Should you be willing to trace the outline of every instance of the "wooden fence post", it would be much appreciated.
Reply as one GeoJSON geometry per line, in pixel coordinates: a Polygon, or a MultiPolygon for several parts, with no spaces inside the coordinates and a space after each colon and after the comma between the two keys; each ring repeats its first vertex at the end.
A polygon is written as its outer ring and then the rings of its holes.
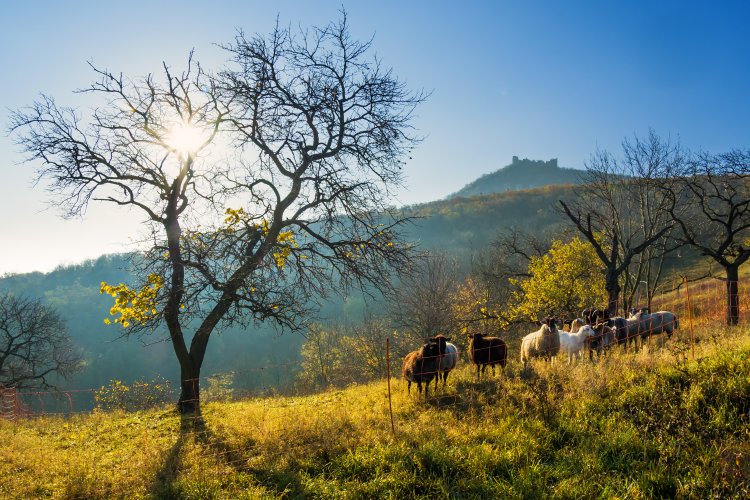
{"type": "Polygon", "coordinates": [[[686,287],[686,291],[688,311],[688,317],[690,333],[691,353],[693,361],[695,359],[694,340],[694,336],[692,318],[692,306],[691,302],[689,286],[687,276],[684,276],[684,282],[686,287]]]}
{"type": "Polygon", "coordinates": [[[391,380],[390,357],[390,339],[388,336],[386,339],[386,350],[387,372],[387,380],[388,394],[389,410],[392,432],[395,437],[395,427],[392,408],[391,387],[391,380]]]}

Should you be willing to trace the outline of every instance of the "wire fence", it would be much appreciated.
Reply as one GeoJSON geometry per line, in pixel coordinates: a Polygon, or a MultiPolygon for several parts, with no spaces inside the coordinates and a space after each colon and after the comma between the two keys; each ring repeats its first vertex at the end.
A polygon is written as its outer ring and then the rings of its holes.
{"type": "MultiPolygon", "coordinates": [[[[348,446],[349,438],[346,429],[348,403],[344,392],[332,390],[317,394],[273,397],[232,387],[213,398],[227,403],[215,411],[237,412],[236,418],[243,421],[243,434],[253,438],[239,443],[234,442],[212,424],[210,415],[192,412],[179,418],[180,430],[167,438],[155,436],[147,439],[167,439],[161,450],[169,455],[182,453],[189,435],[192,442],[190,459],[197,465],[192,473],[200,475],[213,473],[215,461],[237,471],[251,471],[254,457],[274,455],[278,458],[297,453],[308,453],[317,446],[322,449],[335,440],[338,446],[348,446]],[[321,428],[306,436],[298,435],[299,427],[308,420],[321,428]],[[258,405],[243,404],[257,399],[258,405]]],[[[661,331],[665,325],[655,325],[651,322],[628,333],[624,339],[614,330],[610,342],[598,339],[605,349],[630,349],[631,340],[643,347],[677,340],[689,346],[695,357],[696,332],[715,328],[731,336],[735,328],[750,324],[750,310],[738,309],[736,321],[727,321],[727,284],[717,281],[690,283],[685,281],[668,292],[652,297],[650,311],[670,311],[677,318],[671,325],[674,331],[669,340],[661,331]]],[[[61,391],[24,391],[0,386],[0,415],[15,426],[34,418],[51,418],[41,426],[55,427],[60,419],[77,422],[73,417],[90,413],[91,403],[102,388],[81,389],[61,391]]],[[[419,390],[411,392],[411,398],[399,398],[398,403],[411,405],[423,401],[436,409],[460,407],[465,395],[457,389],[436,391],[444,357],[429,352],[412,365],[411,378],[426,391],[420,398],[419,390]],[[426,390],[429,385],[433,387],[428,396],[426,390]]],[[[375,416],[380,419],[381,431],[395,436],[399,432],[398,413],[394,416],[394,401],[391,382],[403,359],[391,359],[390,339],[386,339],[387,381],[382,397],[369,401],[375,416]]],[[[170,403],[161,402],[162,411],[151,412],[145,422],[140,421],[145,433],[167,415],[174,415],[174,403],[180,389],[174,386],[169,394],[170,403]]],[[[487,362],[476,367],[481,370],[502,371],[504,363],[496,359],[497,345],[478,348],[473,359],[482,359],[487,362]]],[[[296,369],[299,363],[289,362],[247,368],[233,375],[249,375],[270,369],[296,369]]],[[[195,394],[219,374],[211,374],[186,381],[181,386],[191,388],[195,394]]],[[[744,290],[739,290],[739,304],[750,305],[750,295],[744,290]]],[[[84,498],[92,496],[92,489],[78,494],[69,491],[67,498],[84,498]]],[[[517,350],[504,346],[504,358],[517,357],[517,350]]],[[[122,462],[119,467],[137,474],[137,465],[122,462]]],[[[183,405],[200,405],[197,399],[181,401],[183,405]]],[[[96,495],[107,496],[107,491],[97,491],[96,495]]],[[[462,390],[470,391],[472,387],[464,384],[462,390]]],[[[403,383],[397,390],[405,390],[403,383]]],[[[204,389],[203,396],[211,396],[204,389]]]]}
{"type": "MultiPolygon", "coordinates": [[[[594,361],[614,348],[625,354],[646,350],[650,353],[665,346],[674,346],[673,351],[682,351],[682,359],[689,357],[695,359],[696,344],[702,341],[699,334],[710,331],[713,337],[719,336],[730,337],[750,324],[750,293],[739,283],[716,279],[704,279],[699,282],[690,282],[686,277],[666,291],[653,296],[650,301],[634,304],[632,310],[619,316],[600,316],[593,320],[591,336],[586,335],[580,350],[573,346],[577,358],[587,356],[594,361]]],[[[413,383],[428,387],[431,383],[435,387],[430,394],[425,391],[424,401],[437,408],[453,407],[459,405],[464,395],[457,391],[438,391],[440,376],[444,373],[441,366],[445,358],[433,349],[432,353],[422,356],[416,368],[413,383]]],[[[475,380],[481,380],[487,370],[495,371],[495,365],[502,371],[509,357],[519,358],[519,345],[502,342],[502,350],[496,345],[474,346],[471,353],[467,352],[465,362],[475,364],[476,370],[475,380]]],[[[529,354],[529,366],[537,358],[548,360],[563,356],[566,352],[564,340],[552,345],[540,342],[534,346],[529,354]],[[553,350],[559,354],[552,355],[549,350],[553,350]]],[[[572,326],[577,327],[589,323],[580,317],[578,325],[567,323],[565,333],[569,341],[572,326]]],[[[621,311],[620,304],[615,304],[614,310],[621,311]]],[[[523,343],[523,339],[517,339],[519,344],[523,343]]],[[[561,325],[559,318],[556,324],[561,325]]]]}

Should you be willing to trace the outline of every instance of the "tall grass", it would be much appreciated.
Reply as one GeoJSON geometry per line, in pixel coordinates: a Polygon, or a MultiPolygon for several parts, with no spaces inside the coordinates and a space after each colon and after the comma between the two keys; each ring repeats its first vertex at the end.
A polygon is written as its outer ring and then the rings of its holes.
{"type": "Polygon", "coordinates": [[[517,359],[518,346],[511,345],[512,360],[502,376],[476,381],[472,367],[465,364],[450,374],[448,387],[427,399],[407,395],[404,382],[392,379],[396,435],[391,434],[385,380],[305,397],[279,397],[206,404],[201,419],[185,419],[168,409],[130,413],[116,412],[0,423],[0,498],[207,498],[312,497],[372,498],[447,497],[465,498],[718,497],[748,497],[750,489],[750,331],[713,329],[699,335],[693,362],[685,336],[637,353],[615,352],[592,363],[534,363],[531,370],[522,371],[517,359]]]}

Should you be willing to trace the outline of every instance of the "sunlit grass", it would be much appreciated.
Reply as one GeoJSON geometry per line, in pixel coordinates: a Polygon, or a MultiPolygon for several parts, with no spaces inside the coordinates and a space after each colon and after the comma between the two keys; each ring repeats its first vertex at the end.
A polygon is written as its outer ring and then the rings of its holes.
{"type": "Polygon", "coordinates": [[[716,329],[697,334],[694,362],[685,336],[633,353],[616,352],[595,362],[537,364],[524,373],[517,359],[517,346],[511,346],[511,361],[503,375],[477,382],[472,368],[465,363],[451,374],[447,388],[426,400],[407,395],[404,382],[392,379],[395,436],[391,433],[385,380],[305,397],[276,397],[205,405],[202,421],[182,419],[169,409],[126,414],[118,412],[0,423],[0,498],[144,498],[373,497],[564,498],[611,497],[742,497],[750,484],[750,337],[746,331],[716,329]]]}

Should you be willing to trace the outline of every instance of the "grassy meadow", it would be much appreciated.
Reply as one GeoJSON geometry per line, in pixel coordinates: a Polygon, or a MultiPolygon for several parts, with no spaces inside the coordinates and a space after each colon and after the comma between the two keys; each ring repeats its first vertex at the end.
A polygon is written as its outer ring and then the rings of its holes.
{"type": "Polygon", "coordinates": [[[16,422],[0,421],[0,498],[386,498],[562,498],[747,497],[750,492],[750,331],[737,329],[704,329],[697,335],[696,360],[692,361],[685,331],[659,348],[657,342],[637,353],[614,352],[595,363],[535,363],[531,371],[521,372],[516,345],[511,345],[511,360],[503,375],[478,382],[467,362],[451,374],[447,388],[425,401],[413,391],[410,397],[402,380],[392,379],[395,436],[390,429],[386,380],[303,397],[278,397],[206,404],[201,419],[183,419],[171,409],[126,413],[97,412],[66,418],[35,418],[16,422]]]}

